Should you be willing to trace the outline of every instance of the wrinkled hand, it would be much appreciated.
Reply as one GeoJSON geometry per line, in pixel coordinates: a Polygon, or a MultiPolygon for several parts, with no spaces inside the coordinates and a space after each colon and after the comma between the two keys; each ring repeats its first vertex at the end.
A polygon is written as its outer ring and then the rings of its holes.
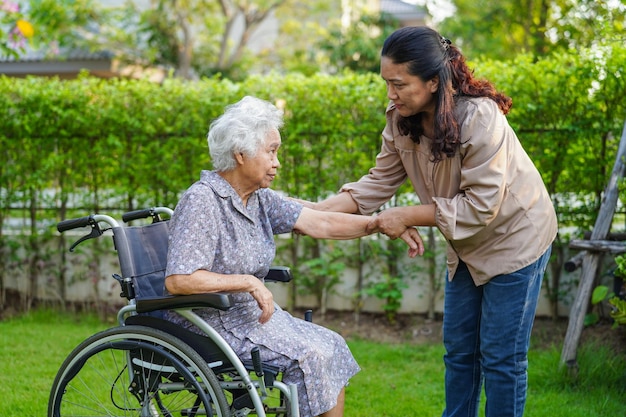
{"type": "Polygon", "coordinates": [[[273,294],[265,286],[260,280],[259,282],[259,286],[249,292],[256,301],[259,307],[262,311],[258,321],[263,324],[270,320],[275,310],[275,307],[273,299],[273,294]]]}

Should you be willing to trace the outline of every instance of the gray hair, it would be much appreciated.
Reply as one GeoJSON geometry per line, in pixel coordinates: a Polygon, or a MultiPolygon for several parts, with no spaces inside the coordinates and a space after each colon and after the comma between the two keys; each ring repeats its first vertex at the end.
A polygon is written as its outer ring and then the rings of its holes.
{"type": "Polygon", "coordinates": [[[233,170],[236,166],[235,154],[241,153],[253,158],[271,130],[279,130],[283,125],[282,111],[269,102],[250,96],[246,96],[238,102],[225,107],[225,112],[211,123],[207,137],[209,149],[214,169],[219,172],[233,170]]]}

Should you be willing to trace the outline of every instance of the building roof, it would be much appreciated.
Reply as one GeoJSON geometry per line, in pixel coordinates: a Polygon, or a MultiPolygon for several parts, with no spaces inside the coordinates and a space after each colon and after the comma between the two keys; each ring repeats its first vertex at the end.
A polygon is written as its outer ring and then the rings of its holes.
{"type": "Polygon", "coordinates": [[[380,9],[382,11],[392,15],[403,23],[406,22],[413,24],[423,23],[427,16],[427,12],[424,8],[417,5],[408,3],[401,0],[381,0],[380,9]]]}
{"type": "Polygon", "coordinates": [[[114,55],[107,51],[93,52],[81,50],[69,50],[69,51],[56,57],[48,57],[44,53],[36,51],[28,51],[18,57],[4,57],[0,58],[0,74],[17,77],[29,75],[51,76],[55,75],[61,78],[72,78],[82,71],[86,71],[98,76],[108,78],[116,75],[113,66],[114,55]]]}

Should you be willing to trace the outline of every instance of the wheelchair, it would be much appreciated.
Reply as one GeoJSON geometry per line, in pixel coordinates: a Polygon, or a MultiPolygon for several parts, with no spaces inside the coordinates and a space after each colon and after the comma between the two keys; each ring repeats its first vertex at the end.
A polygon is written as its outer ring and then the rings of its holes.
{"type": "MultiPolygon", "coordinates": [[[[139,220],[146,224],[135,226],[122,226],[111,216],[99,214],[62,221],[56,226],[59,232],[90,226],[91,232],[74,243],[70,251],[83,241],[102,236],[106,230],[111,230],[121,272],[112,276],[120,283],[122,297],[128,301],[117,313],[118,326],[92,335],[76,347],[62,363],[51,388],[48,406],[48,417],[93,416],[131,416],[144,417],[205,416],[238,417],[247,415],[289,417],[299,417],[297,387],[281,382],[282,370],[261,360],[258,348],[253,348],[249,358],[240,358],[218,333],[193,311],[198,308],[230,309],[233,302],[228,293],[217,293],[176,296],[164,295],[164,282],[168,243],[168,220],[173,211],[165,206],[125,213],[122,217],[124,223],[139,220]],[[199,328],[204,334],[193,333],[162,318],[164,310],[174,310],[199,328]]],[[[286,282],[291,279],[291,271],[285,267],[272,267],[265,281],[286,282]]],[[[310,310],[304,319],[310,320],[310,310]]]]}

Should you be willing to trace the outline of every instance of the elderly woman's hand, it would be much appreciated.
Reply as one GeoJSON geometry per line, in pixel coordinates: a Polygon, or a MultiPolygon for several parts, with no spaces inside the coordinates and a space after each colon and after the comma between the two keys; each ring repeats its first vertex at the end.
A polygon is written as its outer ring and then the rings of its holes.
{"type": "Polygon", "coordinates": [[[270,320],[275,310],[275,307],[273,299],[273,294],[265,286],[261,281],[255,278],[252,282],[258,282],[258,285],[255,285],[255,288],[250,291],[250,293],[257,302],[262,312],[259,318],[259,321],[262,325],[270,320]]]}

